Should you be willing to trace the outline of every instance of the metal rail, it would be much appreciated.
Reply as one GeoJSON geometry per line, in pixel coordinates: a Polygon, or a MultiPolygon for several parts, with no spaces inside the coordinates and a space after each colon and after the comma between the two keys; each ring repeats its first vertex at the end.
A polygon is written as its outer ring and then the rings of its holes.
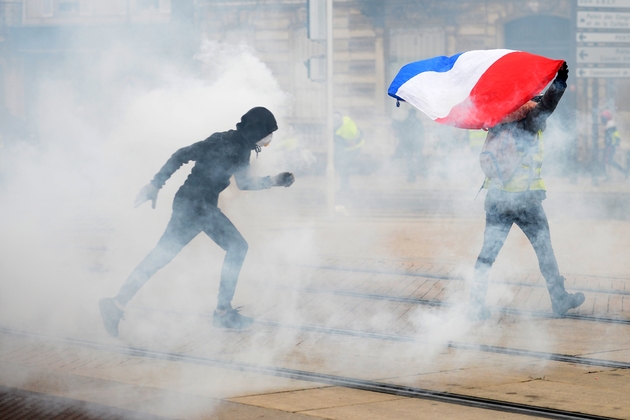
{"type": "MultiPolygon", "coordinates": [[[[630,363],[624,362],[554,353],[479,344],[474,344],[452,341],[448,341],[443,344],[450,348],[476,351],[524,357],[568,363],[619,369],[630,369],[630,363]]],[[[376,333],[357,330],[352,330],[309,325],[299,325],[261,319],[256,319],[255,323],[272,327],[287,328],[329,334],[349,336],[381,340],[415,343],[428,343],[426,339],[395,334],[376,333]]],[[[135,306],[130,307],[139,310],[197,316],[211,319],[212,313],[205,313],[186,311],[165,310],[135,306]]]]}
{"type": "MultiPolygon", "coordinates": [[[[325,289],[307,288],[277,287],[283,290],[293,290],[303,292],[329,294],[375,300],[382,300],[437,307],[451,307],[455,306],[454,304],[437,300],[414,298],[410,297],[392,296],[364,293],[339,290],[325,289]]],[[[604,323],[608,323],[626,325],[630,325],[630,319],[621,319],[571,314],[564,314],[562,318],[604,323]]],[[[490,308],[493,310],[508,314],[550,319],[558,319],[560,318],[550,313],[538,311],[528,311],[506,308],[490,308]]]]}
{"type": "MultiPolygon", "coordinates": [[[[450,348],[478,351],[539,359],[575,364],[621,369],[630,369],[630,363],[562,354],[497,346],[478,344],[474,344],[452,341],[448,341],[444,344],[450,348]]],[[[298,329],[304,331],[310,331],[358,337],[392,341],[419,343],[425,343],[428,341],[414,337],[391,334],[375,333],[353,330],[339,329],[326,327],[312,326],[296,325],[265,320],[256,320],[258,324],[280,327],[298,329]]]]}
{"type": "MultiPolygon", "coordinates": [[[[418,277],[442,280],[465,281],[464,277],[442,274],[435,274],[424,272],[410,272],[398,270],[376,270],[356,268],[346,268],[327,265],[293,264],[298,266],[315,269],[320,269],[338,271],[344,271],[362,273],[396,275],[412,277],[418,277]]],[[[597,293],[601,293],[630,296],[630,291],[610,290],[606,290],[583,287],[572,287],[569,289],[577,291],[597,293]]],[[[502,281],[495,281],[496,284],[504,284],[517,286],[536,287],[546,287],[545,285],[533,283],[502,281]]],[[[620,280],[626,280],[630,283],[630,279],[617,279],[620,280]]],[[[595,278],[608,278],[606,277],[600,277],[592,276],[595,278]]]]}
{"type": "Polygon", "coordinates": [[[0,333],[38,338],[86,347],[99,350],[105,350],[133,356],[151,358],[199,365],[214,366],[235,370],[306,381],[361,390],[383,393],[392,395],[423,399],[484,409],[553,419],[600,420],[613,420],[614,418],[537,406],[452,393],[399,385],[381,382],[307,371],[271,366],[265,366],[248,363],[201,357],[128,346],[110,345],[86,340],[57,337],[43,334],[0,328],[0,333]]]}

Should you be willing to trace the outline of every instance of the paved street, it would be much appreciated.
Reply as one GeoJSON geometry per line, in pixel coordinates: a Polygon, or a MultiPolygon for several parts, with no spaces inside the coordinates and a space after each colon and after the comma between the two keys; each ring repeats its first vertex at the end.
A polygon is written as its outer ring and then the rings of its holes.
{"type": "MultiPolygon", "coordinates": [[[[114,220],[109,230],[84,228],[78,239],[86,247],[84,271],[92,286],[80,306],[81,321],[71,325],[25,317],[4,318],[0,326],[0,386],[57,397],[96,418],[104,418],[108,408],[119,418],[231,419],[407,419],[430,418],[482,419],[561,418],[630,418],[630,406],[626,402],[630,387],[630,268],[626,258],[630,248],[629,185],[573,185],[562,179],[549,179],[549,199],[544,203],[550,220],[554,248],[569,291],[584,291],[587,302],[564,319],[552,318],[549,297],[534,254],[524,235],[514,227],[493,269],[487,302],[493,317],[483,322],[470,322],[465,316],[471,270],[483,239],[483,196],[474,199],[478,187],[444,181],[407,185],[395,179],[375,185],[369,178],[356,178],[355,196],[345,198],[334,219],[327,218],[322,179],[312,178],[296,182],[294,190],[275,189],[265,196],[228,191],[222,207],[251,245],[233,304],[257,321],[250,330],[238,332],[215,329],[211,324],[222,252],[204,236],[198,238],[143,288],[127,309],[118,340],[110,338],[103,331],[96,303],[98,298],[115,293],[136,258],[124,254],[125,245],[111,238],[128,235],[114,220]]],[[[139,255],[151,248],[154,237],[132,245],[139,255]]]]}

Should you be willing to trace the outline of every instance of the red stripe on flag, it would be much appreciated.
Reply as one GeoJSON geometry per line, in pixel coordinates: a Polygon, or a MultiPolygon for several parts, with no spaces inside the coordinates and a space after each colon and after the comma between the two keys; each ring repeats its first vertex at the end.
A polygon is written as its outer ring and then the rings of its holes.
{"type": "Polygon", "coordinates": [[[500,122],[503,117],[517,109],[533,97],[541,92],[554,78],[564,60],[555,60],[525,52],[514,52],[505,55],[491,65],[478,81],[467,100],[455,106],[447,116],[435,120],[441,123],[467,129],[489,128],[500,122]]]}

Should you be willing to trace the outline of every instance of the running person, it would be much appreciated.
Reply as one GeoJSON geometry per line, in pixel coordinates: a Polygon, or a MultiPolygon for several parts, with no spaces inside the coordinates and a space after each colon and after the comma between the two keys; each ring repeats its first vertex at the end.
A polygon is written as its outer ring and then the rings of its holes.
{"type": "Polygon", "coordinates": [[[253,323],[253,319],[240,314],[231,305],[241,268],[248,249],[248,244],[236,228],[217,206],[219,195],[230,183],[230,179],[233,174],[240,190],[259,190],[279,186],[289,187],[294,181],[293,174],[285,172],[272,177],[254,177],[249,174],[249,161],[252,150],[258,152],[272,141],[272,133],[278,129],[274,115],[264,107],[256,107],[247,112],[236,126],[236,130],[215,133],[206,139],[176,151],[155,176],[151,182],[140,191],[135,202],[136,207],[150,200],[154,209],[159,190],[175,171],[187,162],[196,161],[191,173],[175,195],[172,215],[164,233],[155,247],[131,273],[115,297],[100,299],[99,305],[105,329],[112,336],[117,337],[119,321],[123,318],[124,308],[143,285],[159,270],[165,266],[194,238],[201,232],[205,233],[226,252],[221,274],[217,307],[213,315],[213,326],[238,329],[247,328],[253,323]]]}

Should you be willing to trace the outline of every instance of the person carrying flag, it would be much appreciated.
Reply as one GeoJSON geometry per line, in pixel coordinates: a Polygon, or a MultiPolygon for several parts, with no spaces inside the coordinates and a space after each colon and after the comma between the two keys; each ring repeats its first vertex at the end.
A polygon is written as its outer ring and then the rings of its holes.
{"type": "Polygon", "coordinates": [[[490,128],[480,159],[486,178],[483,187],[488,190],[485,201],[486,223],[482,248],[475,264],[470,299],[469,318],[474,319],[485,319],[491,315],[485,304],[485,300],[490,270],[513,224],[519,226],[533,246],[550,295],[553,313],[557,316],[563,316],[568,310],[579,307],[586,299],[583,293],[568,294],[564,286],[565,279],[561,276],[551,243],[548,221],[541,202],[546,198],[546,188],[541,176],[543,157],[542,133],[546,127],[546,120],[553,113],[567,86],[568,67],[565,61],[558,71],[555,79],[542,97],[536,97],[505,117],[496,125],[490,128]],[[492,149],[497,145],[503,150],[492,149]]]}

